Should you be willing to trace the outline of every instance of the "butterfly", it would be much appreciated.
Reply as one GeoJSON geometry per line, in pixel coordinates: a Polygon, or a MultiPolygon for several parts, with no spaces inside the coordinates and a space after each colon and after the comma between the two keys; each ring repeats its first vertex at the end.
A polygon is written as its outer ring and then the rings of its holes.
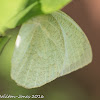
{"type": "Polygon", "coordinates": [[[19,85],[21,86],[29,89],[39,87],[56,79],[57,78],[70,73],[79,69],[85,66],[91,62],[92,60],[92,50],[89,42],[86,36],[82,30],[76,23],[75,21],[62,11],[58,11],[51,14],[38,16],[33,18],[29,20],[25,23],[22,26],[17,37],[14,53],[13,55],[11,64],[12,64],[11,76],[14,81],[19,85]]]}

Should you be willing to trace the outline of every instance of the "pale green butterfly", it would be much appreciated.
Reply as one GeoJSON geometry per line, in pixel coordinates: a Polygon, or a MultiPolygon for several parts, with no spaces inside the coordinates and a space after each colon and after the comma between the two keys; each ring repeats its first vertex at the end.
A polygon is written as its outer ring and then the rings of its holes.
{"type": "Polygon", "coordinates": [[[39,87],[49,82],[50,82],[59,77],[65,75],[82,67],[88,64],[92,61],[92,52],[90,44],[87,38],[84,33],[80,28],[69,16],[64,13],[60,11],[59,11],[52,13],[52,14],[40,16],[33,18],[24,24],[23,24],[21,28],[18,36],[16,42],[16,44],[14,52],[12,59],[12,68],[11,75],[12,79],[16,81],[17,84],[26,88],[32,88],[39,87]]]}

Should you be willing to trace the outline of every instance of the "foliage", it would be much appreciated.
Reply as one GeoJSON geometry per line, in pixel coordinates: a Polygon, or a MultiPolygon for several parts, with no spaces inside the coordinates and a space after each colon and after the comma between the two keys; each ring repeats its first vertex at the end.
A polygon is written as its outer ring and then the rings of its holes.
{"type": "Polygon", "coordinates": [[[47,13],[51,13],[62,8],[62,7],[67,4],[72,0],[58,0],[60,1],[56,0],[16,0],[18,1],[14,0],[0,0],[0,29],[1,35],[4,34],[5,30],[9,28],[15,28],[16,26],[21,24],[30,18],[30,17],[43,14],[47,13]]]}

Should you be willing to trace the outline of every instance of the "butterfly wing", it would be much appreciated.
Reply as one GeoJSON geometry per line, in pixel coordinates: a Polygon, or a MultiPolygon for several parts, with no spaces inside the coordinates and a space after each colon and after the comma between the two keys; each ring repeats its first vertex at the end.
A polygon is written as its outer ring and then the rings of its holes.
{"type": "Polygon", "coordinates": [[[56,12],[52,14],[55,18],[59,24],[62,30],[62,32],[65,38],[63,39],[66,41],[65,44],[66,50],[66,54],[68,58],[69,61],[67,63],[65,59],[65,65],[62,67],[64,67],[62,73],[61,71],[61,75],[67,74],[78,69],[83,67],[88,64],[92,61],[92,50],[89,42],[86,36],[82,30],[76,23],[74,20],[67,15],[61,11],[57,11],[59,12],[56,12]],[[67,66],[68,65],[70,66],[67,66]]]}
{"type": "Polygon", "coordinates": [[[18,85],[20,85],[26,88],[32,88],[39,87],[57,78],[58,77],[62,76],[78,69],[86,65],[91,62],[92,58],[92,54],[90,45],[86,37],[83,32],[75,22],[69,17],[65,14],[60,11],[49,15],[41,16],[40,16],[33,18],[24,24],[23,24],[21,28],[18,36],[16,41],[16,45],[12,59],[12,68],[11,75],[12,79],[16,81],[18,85]]]}

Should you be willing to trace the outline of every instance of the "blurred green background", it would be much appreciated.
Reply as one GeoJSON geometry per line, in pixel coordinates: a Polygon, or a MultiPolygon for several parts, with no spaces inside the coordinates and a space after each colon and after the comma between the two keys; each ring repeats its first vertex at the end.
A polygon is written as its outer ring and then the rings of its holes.
{"type": "MultiPolygon", "coordinates": [[[[67,13],[69,15],[79,24],[84,31],[88,37],[92,46],[94,55],[94,59],[92,63],[82,69],[79,70],[70,74],[59,78],[39,88],[32,89],[28,90],[23,88],[19,86],[12,80],[10,76],[11,66],[11,59],[13,52],[16,37],[16,33],[7,45],[4,50],[1,56],[0,57],[0,95],[6,94],[15,95],[15,96],[20,95],[25,95],[23,96],[30,95],[36,95],[34,94],[44,95],[44,99],[42,100],[100,100],[100,70],[99,65],[100,67],[100,62],[99,60],[100,56],[99,54],[100,48],[98,44],[100,41],[100,35],[98,34],[100,31],[100,25],[99,27],[100,21],[100,17],[96,16],[92,16],[94,15],[93,12],[92,8],[93,8],[93,9],[97,11],[96,7],[96,3],[94,6],[91,2],[93,2],[96,0],[89,0],[89,2],[86,1],[88,0],[74,0],[74,1],[64,8],[63,11],[67,13]],[[92,4],[92,7],[91,9],[91,5],[92,4]],[[97,19],[98,17],[98,21],[97,19]]],[[[29,99],[20,99],[23,100],[27,100],[29,99]]],[[[98,9],[98,15],[100,14],[98,9]]],[[[31,99],[29,100],[34,100],[35,99],[31,99]]],[[[100,6],[100,2],[96,2],[99,3],[100,6]]],[[[17,100],[19,99],[15,99],[13,100],[17,100]]],[[[7,99],[2,99],[5,100],[7,99]]],[[[12,100],[14,99],[9,99],[12,100]]],[[[43,99],[38,99],[41,100],[43,99]]],[[[94,14],[96,15],[96,13],[94,14]]]]}

